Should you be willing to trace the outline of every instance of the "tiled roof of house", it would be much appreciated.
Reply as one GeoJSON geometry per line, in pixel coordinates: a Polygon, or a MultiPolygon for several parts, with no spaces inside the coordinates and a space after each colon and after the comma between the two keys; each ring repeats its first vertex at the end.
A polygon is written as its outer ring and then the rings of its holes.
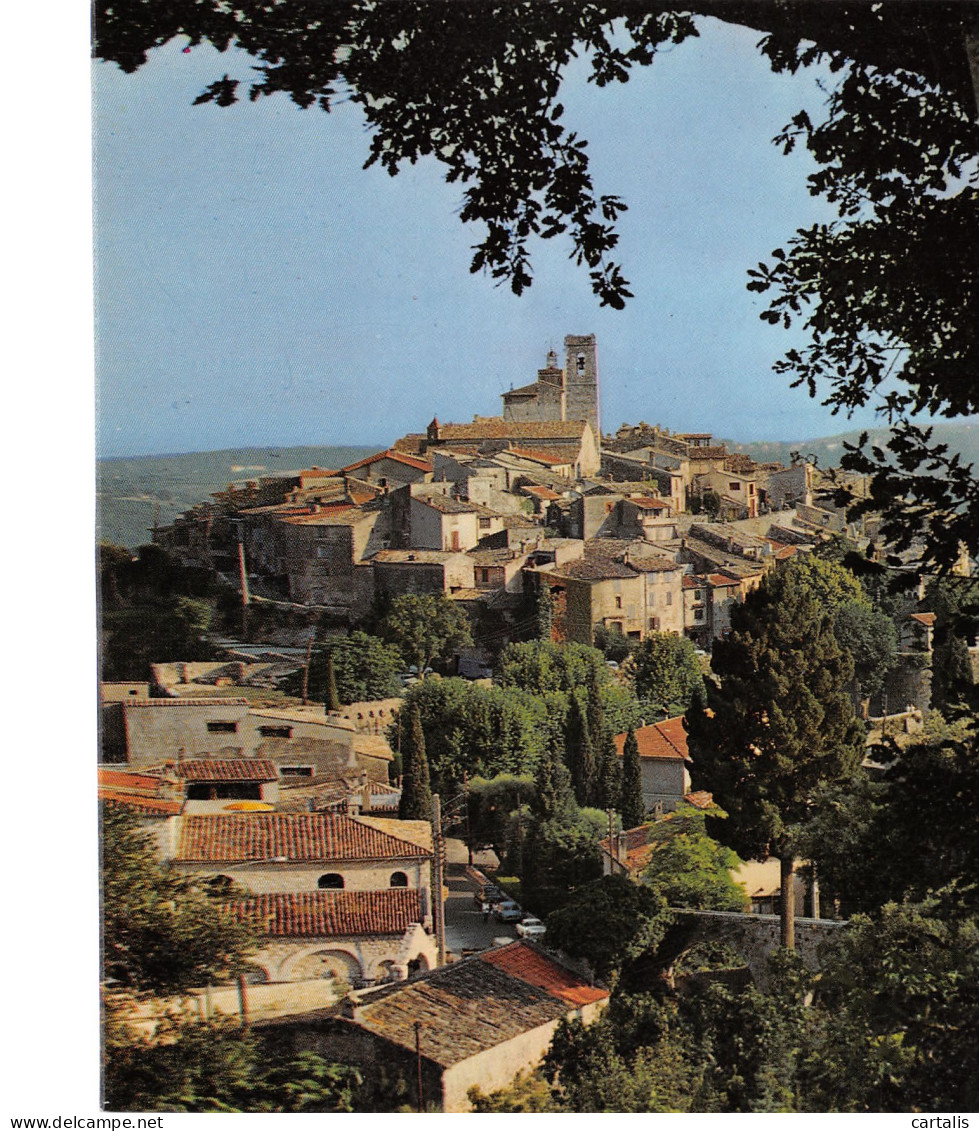
{"type": "Polygon", "coordinates": [[[117,804],[166,816],[179,814],[183,806],[182,802],[109,787],[100,786],[98,792],[99,800],[111,804],[117,804]]]}
{"type": "Polygon", "coordinates": [[[355,818],[339,814],[295,814],[255,813],[246,815],[196,815],[183,818],[176,859],[186,862],[228,863],[258,861],[295,862],[418,858],[430,855],[418,845],[391,835],[355,818]]]}
{"type": "MultiPolygon", "coordinates": [[[[665,759],[674,760],[689,760],[686,733],[684,729],[682,716],[678,716],[653,725],[636,728],[635,733],[641,758],[665,759]]],[[[622,755],[627,733],[621,733],[614,737],[617,752],[622,755]]]]}
{"type": "Polygon", "coordinates": [[[447,424],[439,426],[439,441],[470,441],[482,439],[523,440],[532,439],[580,439],[586,426],[587,421],[511,422],[499,417],[480,418],[469,424],[447,424]]]}
{"type": "Polygon", "coordinates": [[[375,554],[371,560],[375,563],[386,564],[443,564],[451,559],[454,555],[465,553],[461,551],[446,551],[413,549],[409,550],[397,549],[385,549],[375,554]]]}
{"type": "Polygon", "coordinates": [[[666,572],[675,572],[683,568],[680,564],[671,559],[660,556],[643,556],[629,555],[628,564],[632,569],[643,573],[666,572]]]}
{"type": "Polygon", "coordinates": [[[360,460],[343,468],[343,472],[347,473],[387,459],[409,466],[417,470],[428,472],[434,470],[431,462],[418,456],[410,455],[404,451],[396,448],[391,448],[360,460]]]}
{"type": "Polygon", "coordinates": [[[578,453],[577,449],[564,447],[552,448],[549,452],[511,444],[509,451],[514,455],[541,463],[554,466],[573,463],[577,457],[578,453]]]}
{"type": "Polygon", "coordinates": [[[282,938],[394,935],[402,935],[412,923],[423,923],[422,892],[418,889],[401,888],[373,891],[326,891],[262,894],[232,904],[231,910],[238,918],[249,920],[266,936],[282,938]]]}
{"type": "Polygon", "coordinates": [[[268,782],[277,780],[278,776],[275,765],[269,760],[252,758],[242,759],[195,759],[178,762],[176,768],[177,775],[189,781],[235,781],[268,782]]]}
{"type": "Polygon", "coordinates": [[[715,805],[712,792],[700,790],[687,793],[684,797],[684,801],[688,804],[696,808],[703,810],[710,809],[715,805]]]}
{"type": "Polygon", "coordinates": [[[914,613],[910,614],[909,619],[917,622],[927,627],[934,627],[937,615],[933,612],[924,612],[922,613],[914,613]]]}
{"type": "Polygon", "coordinates": [[[479,504],[441,494],[415,496],[418,502],[426,505],[439,513],[446,514],[459,514],[468,513],[491,517],[496,517],[496,512],[479,504]]]}
{"type": "Polygon", "coordinates": [[[696,575],[691,575],[687,574],[682,579],[682,588],[687,589],[701,589],[705,587],[706,583],[704,579],[696,575]]]}
{"type": "MultiPolygon", "coordinates": [[[[422,1057],[446,1068],[565,1016],[571,1011],[569,1000],[524,978],[516,970],[522,963],[517,956],[498,960],[499,951],[492,952],[441,968],[408,983],[383,988],[368,994],[354,1010],[354,1020],[360,1027],[415,1053],[415,1021],[421,1022],[420,1049],[422,1057]]],[[[563,985],[559,965],[544,956],[542,960],[555,968],[549,979],[566,993],[574,993],[573,985],[563,985]]],[[[530,944],[517,942],[504,949],[531,948],[530,944]]],[[[598,990],[595,1000],[606,997],[608,991],[598,990]]],[[[528,977],[542,978],[528,969],[528,977]]],[[[593,989],[581,981],[583,989],[593,989]]]]}
{"type": "Polygon", "coordinates": [[[502,394],[504,401],[513,398],[532,398],[538,396],[540,389],[540,382],[535,382],[521,387],[513,388],[502,394]]]}
{"type": "Polygon", "coordinates": [[[641,496],[632,498],[628,500],[640,509],[647,510],[657,510],[669,509],[669,504],[667,501],[649,496],[641,496]]]}
{"type": "Polygon", "coordinates": [[[159,791],[161,784],[160,776],[156,774],[134,772],[130,770],[119,770],[106,766],[99,766],[98,771],[98,785],[102,787],[140,792],[153,796],[159,791]]]}
{"type": "Polygon", "coordinates": [[[740,583],[737,579],[731,578],[720,574],[712,573],[707,575],[708,580],[711,586],[715,588],[731,587],[740,588],[740,583]]]}
{"type": "Polygon", "coordinates": [[[480,959],[575,1006],[585,1005],[608,997],[608,990],[588,984],[570,970],[549,958],[531,944],[524,942],[518,942],[481,954],[480,959]]]}
{"type": "Polygon", "coordinates": [[[524,485],[519,489],[521,493],[532,495],[540,499],[549,501],[561,498],[560,494],[545,486],[531,485],[524,485]]]}

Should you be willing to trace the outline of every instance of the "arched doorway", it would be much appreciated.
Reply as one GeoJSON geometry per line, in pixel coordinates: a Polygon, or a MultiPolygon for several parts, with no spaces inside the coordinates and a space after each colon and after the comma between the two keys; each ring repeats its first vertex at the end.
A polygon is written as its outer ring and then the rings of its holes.
{"type": "Polygon", "coordinates": [[[361,966],[355,957],[344,951],[324,949],[314,951],[303,956],[293,963],[289,970],[290,980],[300,981],[316,979],[336,980],[351,985],[362,976],[361,966]]]}

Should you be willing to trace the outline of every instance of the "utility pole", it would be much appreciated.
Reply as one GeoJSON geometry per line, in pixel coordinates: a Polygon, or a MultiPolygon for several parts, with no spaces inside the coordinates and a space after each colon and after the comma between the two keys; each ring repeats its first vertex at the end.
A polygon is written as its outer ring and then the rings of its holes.
{"type": "Polygon", "coordinates": [[[303,669],[302,692],[302,704],[307,706],[308,700],[308,681],[312,647],[315,634],[315,628],[309,637],[303,669]]]}
{"type": "Polygon", "coordinates": [[[433,878],[435,890],[433,904],[433,915],[437,947],[437,963],[440,967],[445,964],[446,954],[444,911],[443,872],[443,861],[444,843],[441,824],[441,804],[439,794],[434,794],[432,798],[432,825],[434,854],[433,859],[433,878]]]}
{"type": "Polygon", "coordinates": [[[419,1020],[414,1021],[416,1052],[417,1082],[417,1109],[420,1113],[424,1110],[424,1106],[422,1076],[422,1065],[420,1047],[420,1035],[423,1022],[419,1020]]]}

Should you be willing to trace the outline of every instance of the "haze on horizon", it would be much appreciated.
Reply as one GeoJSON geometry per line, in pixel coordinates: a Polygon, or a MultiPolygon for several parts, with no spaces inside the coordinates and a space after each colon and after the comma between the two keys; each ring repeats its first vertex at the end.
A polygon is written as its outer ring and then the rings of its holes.
{"type": "Polygon", "coordinates": [[[836,418],[770,367],[799,337],[760,321],[763,298],[745,291],[746,271],[802,226],[832,217],[829,206],[807,194],[807,154],[782,155],[770,140],[798,109],[818,110],[824,96],[813,73],[775,77],[756,49],[757,33],[703,19],[700,38],[668,50],[624,84],[600,89],[584,82],[581,63],[569,69],[561,96],[568,119],[588,141],[597,191],[618,193],[630,206],[620,223],[619,259],[635,296],[622,312],[602,308],[559,240],[535,244],[533,286],[520,298],[467,270],[477,230],[458,223],[458,193],[432,159],[391,178],[377,168],[362,170],[369,142],[358,108],[300,111],[282,95],[224,109],[191,103],[219,67],[247,78],[248,56],[199,48],[184,55],[182,39],[158,50],[134,77],[97,63],[94,78],[98,455],[105,457],[301,445],[385,445],[433,418],[462,421],[499,412],[501,391],[533,380],[551,345],[560,352],[565,333],[598,335],[603,429],[641,420],[743,441],[807,439],[880,423],[871,411],[836,418]]]}

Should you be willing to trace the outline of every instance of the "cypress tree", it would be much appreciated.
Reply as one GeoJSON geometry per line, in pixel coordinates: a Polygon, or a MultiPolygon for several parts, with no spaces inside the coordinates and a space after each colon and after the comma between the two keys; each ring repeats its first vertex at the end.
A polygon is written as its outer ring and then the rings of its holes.
{"type": "Polygon", "coordinates": [[[588,805],[604,809],[617,807],[621,788],[619,762],[614,743],[614,737],[606,722],[596,666],[592,666],[588,677],[587,728],[595,762],[595,775],[587,786],[588,805]]]}
{"type": "Polygon", "coordinates": [[[407,726],[402,736],[402,793],[399,805],[399,819],[429,820],[431,815],[432,798],[428,765],[420,711],[417,703],[412,703],[409,709],[407,726]]]}
{"type": "Polygon", "coordinates": [[[558,751],[552,747],[545,752],[538,765],[535,775],[535,794],[532,804],[534,814],[539,820],[546,821],[554,819],[561,821],[569,820],[573,817],[576,807],[570,774],[558,751]]]}
{"type": "Polygon", "coordinates": [[[634,729],[630,727],[624,743],[621,783],[621,789],[619,805],[623,829],[634,828],[642,824],[645,816],[645,807],[642,794],[641,762],[637,740],[634,729]]]}
{"type": "Polygon", "coordinates": [[[586,720],[576,696],[572,693],[565,729],[565,741],[566,761],[577,803],[582,806],[589,804],[595,776],[595,757],[586,720]]]}
{"type": "Polygon", "coordinates": [[[804,569],[790,565],[770,576],[732,614],[731,634],[716,644],[711,665],[720,682],[708,684],[708,711],[695,701],[686,715],[694,787],[710,790],[730,819],[708,822],[708,832],[747,859],[779,858],[781,866],[783,946],[794,947],[794,859],[800,829],[817,813],[830,785],[847,781],[857,771],[864,749],[863,728],[854,717],[848,688],[853,672],[853,660],[841,650],[834,635],[831,616],[815,602],[804,569]]]}

